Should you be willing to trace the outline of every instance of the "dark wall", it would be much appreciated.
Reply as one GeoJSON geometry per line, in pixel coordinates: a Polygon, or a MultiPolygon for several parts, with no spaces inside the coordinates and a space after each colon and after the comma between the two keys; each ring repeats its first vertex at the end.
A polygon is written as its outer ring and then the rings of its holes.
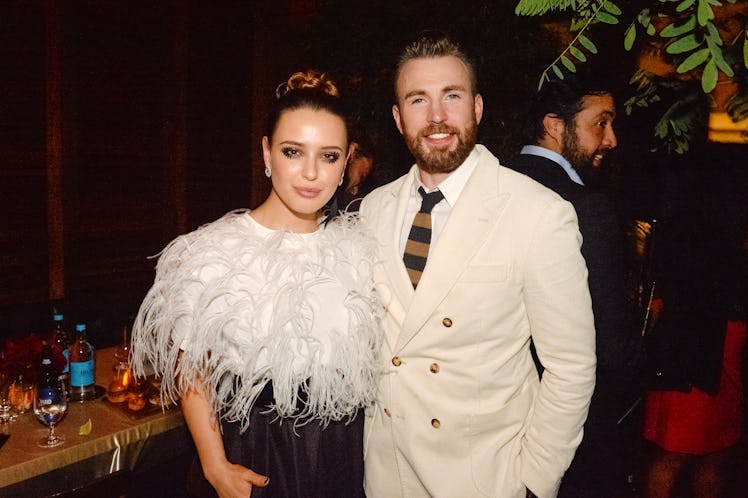
{"type": "Polygon", "coordinates": [[[250,190],[251,64],[252,42],[251,24],[252,6],[246,2],[223,2],[217,7],[202,2],[12,1],[0,4],[0,208],[3,214],[0,230],[0,336],[47,328],[53,303],[64,311],[69,322],[87,321],[93,337],[103,339],[130,319],[153,278],[154,256],[172,238],[236,208],[249,207],[250,190]],[[51,242],[59,235],[58,247],[51,242]]]}
{"type": "MultiPolygon", "coordinates": [[[[354,2],[339,0],[284,0],[276,2],[220,1],[9,0],[0,3],[0,237],[0,336],[45,329],[51,304],[58,304],[73,321],[88,321],[102,340],[130,320],[153,277],[154,255],[172,238],[236,208],[251,207],[263,199],[269,187],[261,172],[260,140],[265,113],[272,100],[275,86],[296,70],[316,67],[333,74],[352,103],[354,125],[374,143],[379,183],[404,173],[412,161],[391,119],[394,55],[404,42],[422,29],[443,29],[456,35],[476,57],[480,89],[486,106],[478,137],[503,160],[516,153],[522,144],[518,134],[525,101],[536,89],[541,71],[556,57],[561,42],[552,28],[513,15],[513,2],[416,0],[412,1],[354,2]]],[[[650,177],[648,164],[671,161],[671,157],[653,158],[648,150],[651,124],[626,119],[621,108],[618,121],[620,151],[612,159],[608,183],[626,216],[639,215],[658,203],[662,191],[650,177]]],[[[606,76],[625,101],[634,58],[622,53],[620,26],[604,30],[596,40],[604,54],[587,65],[606,76]]],[[[699,165],[705,156],[693,154],[673,161],[699,165]]]]}

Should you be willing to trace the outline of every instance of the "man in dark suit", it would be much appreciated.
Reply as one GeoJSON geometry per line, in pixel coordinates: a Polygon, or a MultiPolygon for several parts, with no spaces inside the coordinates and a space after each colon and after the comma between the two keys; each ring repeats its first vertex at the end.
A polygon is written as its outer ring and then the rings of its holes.
{"type": "Polygon", "coordinates": [[[585,429],[584,438],[562,482],[559,497],[614,497],[624,481],[620,463],[622,459],[619,420],[630,401],[629,393],[635,393],[635,366],[638,356],[640,336],[626,304],[623,277],[623,250],[622,237],[613,207],[605,195],[590,188],[607,154],[617,146],[617,140],[612,126],[616,115],[614,99],[610,91],[576,79],[568,78],[547,82],[531,101],[524,131],[527,146],[506,165],[529,176],[571,202],[576,210],[583,241],[581,251],[587,263],[589,274],[588,279],[595,321],[598,364],[596,386],[585,429]]]}

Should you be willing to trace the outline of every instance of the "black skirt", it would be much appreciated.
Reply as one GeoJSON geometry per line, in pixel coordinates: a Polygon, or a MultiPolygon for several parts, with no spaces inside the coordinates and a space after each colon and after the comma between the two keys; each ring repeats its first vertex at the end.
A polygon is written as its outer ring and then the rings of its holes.
{"type": "MultiPolygon", "coordinates": [[[[270,476],[270,483],[266,488],[254,487],[252,493],[253,498],[303,498],[342,497],[349,498],[364,497],[363,482],[363,432],[364,416],[361,409],[352,421],[332,422],[323,428],[318,422],[310,422],[304,425],[294,425],[294,420],[279,418],[275,412],[265,413],[272,400],[272,386],[269,382],[251,410],[249,428],[241,434],[239,422],[228,423],[222,420],[223,441],[228,460],[233,463],[242,465],[260,474],[270,476]]],[[[218,497],[203,475],[199,460],[195,457],[188,479],[188,489],[191,495],[202,498],[218,497]]]]}

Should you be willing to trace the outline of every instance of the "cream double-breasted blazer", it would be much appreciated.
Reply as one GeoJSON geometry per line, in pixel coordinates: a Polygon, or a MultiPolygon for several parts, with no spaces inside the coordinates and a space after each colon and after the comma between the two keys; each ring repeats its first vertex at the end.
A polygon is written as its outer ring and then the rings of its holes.
{"type": "Polygon", "coordinates": [[[382,379],[378,403],[367,413],[365,435],[365,479],[368,498],[473,497],[524,498],[526,485],[541,498],[555,497],[563,474],[579,445],[595,378],[595,337],[585,262],[580,253],[581,240],[573,207],[558,195],[525,176],[504,168],[486,148],[478,144],[480,159],[453,209],[437,243],[433,246],[416,292],[412,288],[400,254],[400,236],[408,197],[415,181],[415,171],[370,193],[362,202],[361,217],[378,239],[381,262],[376,281],[385,306],[382,379]],[[532,336],[545,371],[540,383],[528,346],[532,336]]]}

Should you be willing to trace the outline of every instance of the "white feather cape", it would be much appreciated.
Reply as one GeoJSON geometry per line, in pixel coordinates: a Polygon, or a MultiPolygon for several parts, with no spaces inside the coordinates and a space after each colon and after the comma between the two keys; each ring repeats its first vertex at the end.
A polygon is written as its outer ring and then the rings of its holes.
{"type": "Polygon", "coordinates": [[[286,231],[259,230],[246,211],[236,211],[173,241],[162,251],[156,269],[156,277],[141,306],[133,327],[132,359],[136,374],[142,375],[151,367],[162,379],[162,400],[172,402],[193,385],[205,388],[213,408],[227,420],[241,422],[243,431],[248,427],[250,410],[266,383],[272,379],[275,403],[272,409],[281,417],[294,419],[295,424],[317,420],[324,424],[352,417],[358,409],[374,403],[380,369],[377,358],[382,338],[380,320],[384,311],[376,296],[372,271],[375,260],[375,241],[359,227],[357,215],[343,214],[308,237],[286,231]],[[300,392],[306,400],[299,401],[300,392]]]}

